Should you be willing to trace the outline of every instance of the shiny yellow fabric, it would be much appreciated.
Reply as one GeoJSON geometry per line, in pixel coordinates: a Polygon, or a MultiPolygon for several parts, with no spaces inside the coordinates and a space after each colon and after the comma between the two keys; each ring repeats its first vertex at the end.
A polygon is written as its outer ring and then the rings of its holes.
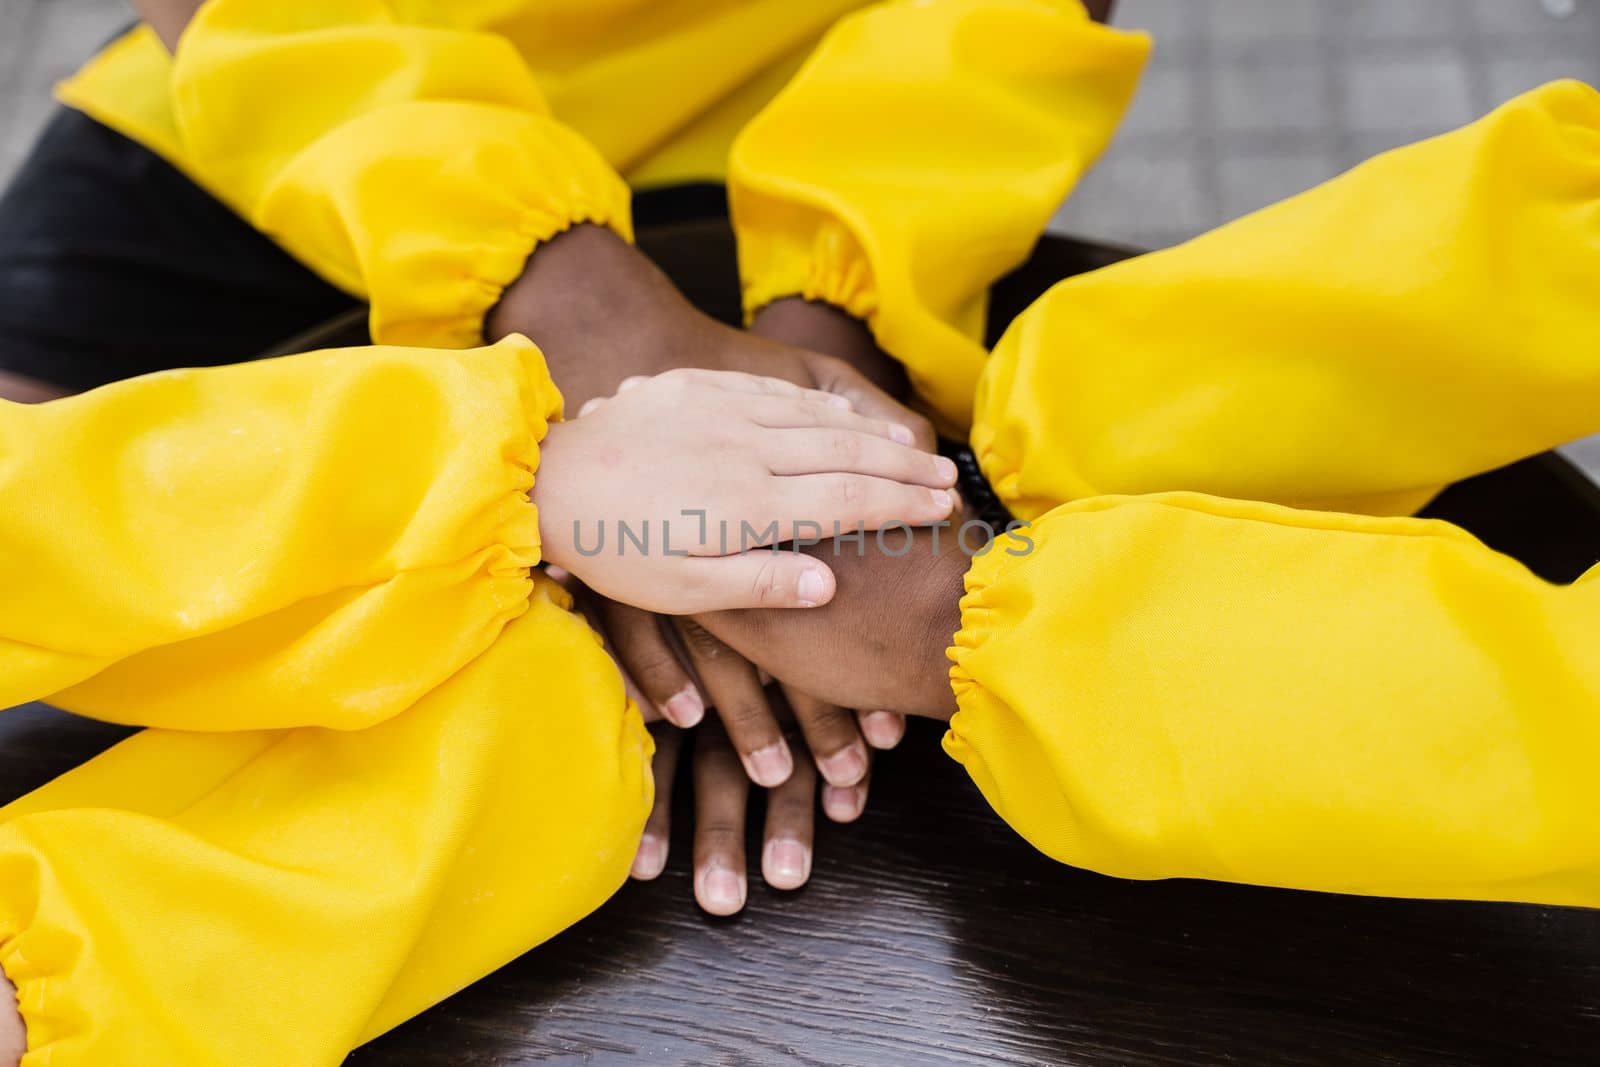
{"type": "MultiPolygon", "coordinates": [[[[726,4],[540,3],[480,0],[391,4],[376,0],[209,0],[184,34],[174,62],[147,28],[120,39],[62,88],[62,98],[168,157],[326,279],[371,301],[373,337],[385,343],[463,348],[478,343],[483,317],[538,243],[580,220],[629,231],[628,191],[617,171],[645,184],[722,176],[730,141],[784,83],[819,35],[860,0],[807,4],[760,0],[726,4]]],[[[847,21],[740,140],[731,183],[749,305],[796,293],[837,303],[869,319],[884,347],[907,364],[922,396],[948,426],[965,432],[981,351],[987,285],[1022,259],[1065,194],[1104,147],[1132,94],[1149,41],[1092,24],[1078,0],[896,0],[847,21]]]]}
{"type": "Polygon", "coordinates": [[[0,811],[0,966],[16,985],[29,1034],[28,1066],[327,1064],[547,938],[600,904],[623,881],[650,805],[649,740],[608,655],[556,585],[529,571],[539,558],[537,514],[529,500],[542,436],[561,404],[534,345],[515,337],[493,347],[457,352],[385,348],[322,352],[241,366],[167,372],[37,407],[0,403],[0,706],[37,698],[108,719],[157,726],[0,811]]]}
{"type": "Polygon", "coordinates": [[[1190,494],[1092,498],[1053,510],[1028,531],[1035,548],[1004,540],[970,569],[951,675],[961,705],[945,742],[999,812],[1032,843],[1063,862],[1129,878],[1195,877],[1350,893],[1600,905],[1600,840],[1592,826],[1600,795],[1600,660],[1593,645],[1600,614],[1600,571],[1573,587],[1551,586],[1447,523],[1302,511],[1190,494]]]}
{"type": "MultiPolygon", "coordinates": [[[[787,0],[738,0],[714,4],[691,0],[411,0],[389,6],[388,16],[397,24],[483,32],[502,36],[526,61],[553,114],[592,143],[612,166],[640,186],[723,179],[732,135],[769,100],[829,23],[865,0],[826,0],[798,5],[787,0]]],[[[142,25],[115,41],[58,88],[62,100],[153,149],[193,175],[177,130],[170,97],[171,57],[153,32],[142,25]]]]}
{"type": "Polygon", "coordinates": [[[493,347],[455,352],[382,348],[321,352],[231,367],[164,372],[44,405],[0,404],[0,498],[12,503],[0,511],[0,708],[51,694],[64,707],[116,721],[193,730],[246,729],[307,724],[356,729],[392,716],[488,647],[506,621],[522,611],[539,549],[536,511],[527,498],[547,420],[559,414],[560,400],[532,343],[515,337],[493,347]]]}
{"type": "Polygon", "coordinates": [[[1600,906],[1600,844],[1593,832],[1600,754],[1600,568],[1572,587],[1551,586],[1447,523],[1309,510],[1188,493],[1136,497],[1093,493],[1199,489],[1343,510],[1402,511],[1421,505],[1444,483],[1600,429],[1600,331],[1591,289],[1600,269],[1600,97],[1571,82],[1542,87],[1459,132],[1385,155],[1329,184],[1182,246],[1060,284],[1015,323],[987,367],[972,438],[1000,495],[1035,526],[974,562],[951,655],[959,709],[945,743],[1001,814],[1029,840],[1059,860],[1128,878],[1199,877],[1326,891],[1600,906]]]}
{"type": "Polygon", "coordinates": [[[1024,260],[1066,194],[1108,143],[1134,91],[1149,45],[1147,37],[1094,24],[1076,0],[895,0],[841,20],[785,89],[739,136],[732,151],[729,184],[747,310],[791,294],[834,303],[869,323],[881,347],[905,364],[919,397],[950,427],[965,431],[985,354],[982,343],[988,286],[1024,260]]]}
{"type": "Polygon", "coordinates": [[[1034,517],[1057,503],[1104,493],[1141,493],[1183,489],[1332,510],[1395,514],[1412,513],[1449,482],[1580,437],[1600,426],[1600,322],[1594,293],[1600,273],[1600,93],[1568,80],[1537,88],[1460,130],[1379,156],[1339,178],[1186,243],[1060,283],[1017,319],[996,349],[979,390],[972,444],[997,492],[1018,515],[1034,517]]]}
{"type": "MultiPolygon", "coordinates": [[[[509,625],[491,648],[395,718],[360,732],[314,728],[210,734],[149,729],[0,812],[0,964],[16,985],[30,1040],[23,1067],[332,1067],[351,1050],[535,946],[592,910],[623,883],[650,804],[649,739],[597,637],[566,607],[562,591],[539,578],[528,611],[509,625]]],[[[308,721],[324,714],[311,704],[299,709],[308,721]]]]}
{"type": "Polygon", "coordinates": [[[377,0],[209,0],[185,32],[174,61],[148,28],[134,31],[108,48],[60,90],[63,99],[167,157],[330,282],[371,301],[373,337],[383,343],[463,348],[480,343],[482,318],[539,242],[580,221],[601,223],[629,236],[629,191],[618,170],[648,184],[721,177],[732,134],[773,94],[823,28],[861,0],[800,4],[771,0],[715,5],[678,0],[642,6],[634,3],[418,2],[396,5],[377,0]]]}
{"type": "Polygon", "coordinates": [[[174,111],[187,162],[216,194],[325,278],[370,300],[372,335],[378,342],[463,348],[481,342],[483,316],[518,275],[536,244],[582,220],[607,225],[629,236],[629,192],[597,149],[552,116],[523,59],[500,34],[398,23],[382,0],[294,0],[266,5],[252,0],[211,0],[197,13],[180,42],[171,79],[174,111]]]}

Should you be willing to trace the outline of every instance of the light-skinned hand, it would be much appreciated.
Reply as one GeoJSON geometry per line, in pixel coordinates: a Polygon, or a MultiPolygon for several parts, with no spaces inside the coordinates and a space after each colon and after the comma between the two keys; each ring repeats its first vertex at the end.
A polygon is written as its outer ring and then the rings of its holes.
{"type": "Polygon", "coordinates": [[[948,460],[916,449],[909,428],[857,414],[845,398],[773,379],[735,372],[680,370],[624,382],[616,397],[589,403],[574,421],[552,424],[543,444],[532,498],[538,507],[543,556],[604,597],[663,613],[678,614],[746,607],[818,607],[833,597],[834,583],[826,564],[793,551],[749,551],[832,530],[876,530],[899,522],[913,527],[946,519],[954,507],[955,468],[948,460]]]}

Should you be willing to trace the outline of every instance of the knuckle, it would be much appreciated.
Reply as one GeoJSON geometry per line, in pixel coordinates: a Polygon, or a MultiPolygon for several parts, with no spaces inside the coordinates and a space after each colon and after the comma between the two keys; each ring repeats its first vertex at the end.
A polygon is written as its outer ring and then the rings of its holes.
{"type": "Polygon", "coordinates": [[[699,623],[687,619],[682,621],[680,632],[687,646],[701,657],[708,659],[716,659],[725,651],[726,646],[699,623]]]}
{"type": "Polygon", "coordinates": [[[834,459],[841,464],[853,467],[860,462],[862,451],[862,443],[857,435],[846,433],[837,433],[832,436],[830,444],[834,459]]]}
{"type": "Polygon", "coordinates": [[[671,682],[675,680],[680,671],[676,657],[667,649],[656,646],[643,650],[636,650],[630,658],[629,670],[644,684],[671,682]]]}
{"type": "MultiPolygon", "coordinates": [[[[729,702],[719,710],[731,729],[747,733],[750,728],[761,726],[764,720],[772,719],[771,713],[764,703],[752,698],[748,698],[729,702]]],[[[761,738],[741,738],[740,748],[763,747],[761,738]]]]}
{"type": "Polygon", "coordinates": [[[865,493],[865,483],[861,479],[850,477],[840,477],[833,480],[832,488],[832,496],[834,503],[845,509],[856,507],[862,503],[865,493]]]}

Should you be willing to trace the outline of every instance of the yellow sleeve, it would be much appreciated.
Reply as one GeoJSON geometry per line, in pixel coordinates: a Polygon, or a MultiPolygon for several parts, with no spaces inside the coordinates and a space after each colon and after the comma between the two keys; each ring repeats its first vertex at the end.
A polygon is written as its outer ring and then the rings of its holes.
{"type": "Polygon", "coordinates": [[[505,38],[495,33],[403,22],[383,0],[208,0],[179,41],[173,76],[174,111],[186,161],[213,193],[331,282],[371,301],[373,338],[383,343],[459,348],[481,344],[483,318],[540,242],[579,222],[603,223],[630,237],[629,189],[596,149],[552,117],[523,59],[505,38]]]}
{"type": "Polygon", "coordinates": [[[320,352],[246,365],[159,373],[44,405],[0,404],[0,708],[51,695],[60,706],[116,721],[206,730],[315,724],[353,729],[389,717],[484,649],[508,620],[525,610],[530,568],[539,557],[538,518],[528,498],[547,421],[560,415],[560,399],[533,344],[517,336],[492,347],[455,352],[385,348],[320,352]]]}
{"type": "Polygon", "coordinates": [[[539,577],[525,614],[509,624],[492,646],[396,717],[357,733],[314,728],[212,734],[148,729],[0,811],[0,965],[15,985],[30,1041],[25,1067],[337,1067],[348,1052],[536,946],[598,906],[624,882],[651,802],[650,739],[609,656],[554,583],[539,577]]]}
{"type": "Polygon", "coordinates": [[[949,425],[965,429],[985,352],[982,343],[988,285],[1025,258],[1064,197],[1107,144],[1133,93],[1149,47],[1145,35],[1114,31],[1091,21],[1077,0],[895,0],[840,20],[789,85],[742,132],[731,149],[729,185],[747,311],[791,294],[834,304],[868,322],[883,349],[904,363],[921,398],[949,425]]]}
{"type": "Polygon", "coordinates": [[[1600,656],[1600,569],[1570,588],[1549,585],[1453,526],[1434,521],[1315,513],[1189,494],[1099,499],[1058,507],[1025,533],[1032,543],[1004,540],[970,569],[951,675],[960,706],[945,743],[1010,825],[1057,860],[1128,878],[1194,877],[1335,892],[1600,906],[1600,847],[1592,819],[1600,798],[1600,656]]]}
{"type": "Polygon", "coordinates": [[[1031,518],[1062,502],[1102,494],[1189,490],[1331,510],[1410,514],[1452,481],[1578,438],[1600,428],[1600,324],[1593,280],[1600,276],[1600,93],[1570,80],[1533,90],[1460,130],[1376,157],[1339,178],[1182,245],[1062,282],[1016,320],[991,357],[979,390],[972,442],[987,475],[1013,512],[1031,518]]]}

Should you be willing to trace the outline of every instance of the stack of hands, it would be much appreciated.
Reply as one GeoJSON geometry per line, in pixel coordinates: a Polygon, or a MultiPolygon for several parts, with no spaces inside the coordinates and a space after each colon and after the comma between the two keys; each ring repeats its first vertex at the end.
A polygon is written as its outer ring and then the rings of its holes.
{"type": "Polygon", "coordinates": [[[520,332],[540,345],[573,419],[553,425],[542,447],[535,489],[545,561],[568,583],[621,669],[630,693],[657,732],[656,800],[633,866],[635,878],[654,879],[666,866],[672,787],[686,730],[694,729],[695,897],[709,913],[734,914],[746,900],[745,815],[751,782],[769,790],[761,873],[777,889],[796,889],[809,879],[817,782],[823,811],[838,823],[856,819],[866,803],[873,750],[893,748],[905,734],[905,713],[949,718],[955,702],[945,681],[944,651],[958,623],[963,558],[901,528],[950,522],[959,507],[954,463],[933,453],[933,427],[896,400],[907,389],[899,366],[876,347],[865,325],[828,306],[790,299],[766,307],[744,332],[698,313],[647,258],[607,229],[582,224],[542,246],[485,322],[489,341],[520,332]],[[872,551],[873,538],[764,551],[779,545],[892,526],[896,556],[872,551]]]}

